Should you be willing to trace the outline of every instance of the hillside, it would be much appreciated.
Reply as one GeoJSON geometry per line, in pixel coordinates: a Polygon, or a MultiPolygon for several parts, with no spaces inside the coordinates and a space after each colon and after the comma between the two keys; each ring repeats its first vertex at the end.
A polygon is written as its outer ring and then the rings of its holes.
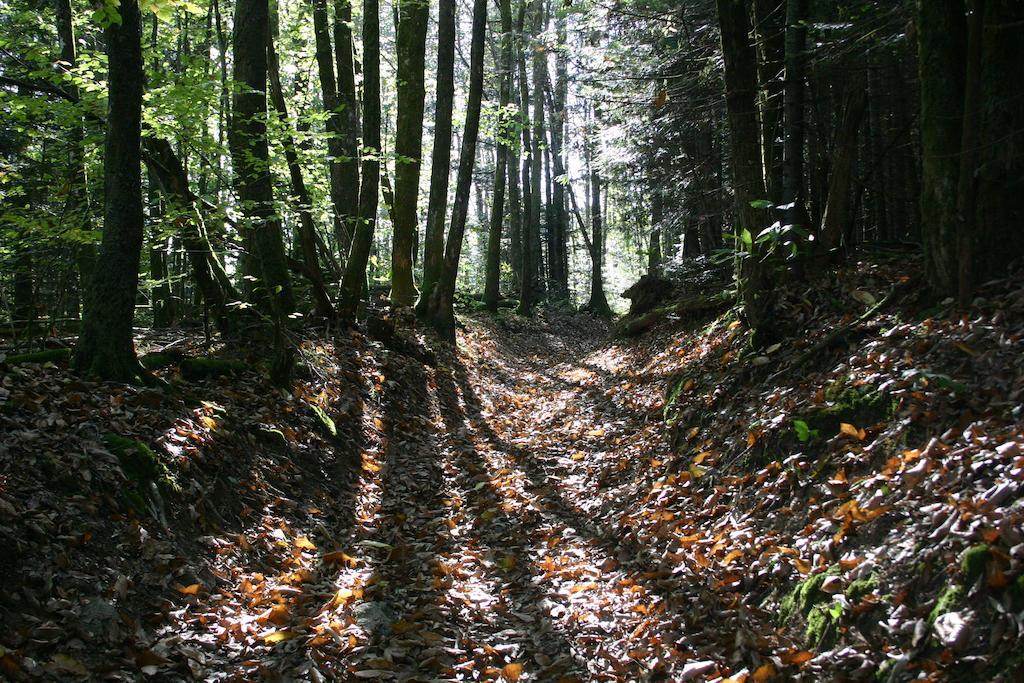
{"type": "Polygon", "coordinates": [[[302,342],[301,378],[290,394],[274,388],[243,349],[212,349],[222,363],[185,360],[202,354],[201,341],[183,334],[144,334],[138,345],[168,385],[154,390],[87,382],[52,364],[7,363],[0,392],[0,540],[4,586],[0,666],[11,680],[135,679],[302,680],[866,680],[1012,680],[1020,666],[1020,613],[1024,606],[1020,489],[1024,473],[1022,420],[1024,290],[1005,281],[986,285],[969,319],[920,302],[912,265],[861,263],[780,302],[790,327],[788,339],[759,353],[747,349],[744,328],[729,314],[714,320],[667,320],[638,340],[610,340],[603,324],[587,317],[489,318],[466,314],[457,354],[400,326],[383,344],[358,332],[302,342]]]}

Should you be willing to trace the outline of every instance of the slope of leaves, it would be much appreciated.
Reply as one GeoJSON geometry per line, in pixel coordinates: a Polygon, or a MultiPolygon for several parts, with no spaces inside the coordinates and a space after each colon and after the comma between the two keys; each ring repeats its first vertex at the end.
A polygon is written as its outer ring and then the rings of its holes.
{"type": "MultiPolygon", "coordinates": [[[[169,392],[90,384],[49,365],[8,368],[0,390],[0,542],[4,576],[0,668],[14,680],[208,680],[653,680],[1010,679],[1019,666],[1021,593],[1022,353],[1023,291],[1007,282],[991,283],[969,318],[921,308],[916,283],[896,266],[861,264],[780,301],[790,341],[754,352],[733,320],[671,321],[630,344],[609,344],[603,323],[587,317],[467,319],[458,352],[440,351],[429,365],[358,335],[303,343],[303,378],[289,395],[272,389],[254,362],[237,374],[185,382],[174,365],[161,372],[177,389],[169,392]],[[147,444],[159,463],[142,483],[117,448],[111,433],[147,444]]],[[[150,336],[139,341],[148,348],[191,346],[191,341],[150,336]]]]}

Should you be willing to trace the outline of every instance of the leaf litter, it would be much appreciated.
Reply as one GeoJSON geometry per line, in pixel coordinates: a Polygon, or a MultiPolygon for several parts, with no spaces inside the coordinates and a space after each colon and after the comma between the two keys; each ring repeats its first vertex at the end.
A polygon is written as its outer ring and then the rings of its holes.
{"type": "MultiPolygon", "coordinates": [[[[0,386],[0,564],[4,577],[0,669],[11,680],[391,680],[622,681],[645,680],[1010,680],[1019,671],[1024,600],[1022,519],[1024,358],[1024,290],[1010,282],[989,283],[969,317],[927,308],[914,281],[896,265],[862,263],[779,301],[785,340],[755,353],[735,319],[668,321],[635,342],[609,341],[604,324],[586,317],[465,319],[458,352],[437,349],[435,365],[355,333],[303,341],[301,378],[289,394],[273,389],[255,363],[240,375],[186,381],[173,367],[160,371],[171,392],[86,382],[52,366],[8,367],[0,386]],[[147,481],[133,479],[108,434],[144,443],[160,464],[147,481]],[[899,299],[822,350],[807,354],[816,342],[855,317],[843,307],[873,305],[897,284],[899,299]]],[[[144,333],[139,347],[204,353],[200,340],[144,333]]]]}

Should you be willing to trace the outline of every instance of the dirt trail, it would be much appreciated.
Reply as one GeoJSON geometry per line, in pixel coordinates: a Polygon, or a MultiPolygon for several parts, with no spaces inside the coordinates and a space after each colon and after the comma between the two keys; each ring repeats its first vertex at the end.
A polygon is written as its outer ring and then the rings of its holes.
{"type": "Polygon", "coordinates": [[[500,328],[475,327],[461,339],[459,356],[446,358],[437,370],[406,364],[384,370],[393,374],[384,401],[386,451],[379,508],[352,545],[377,548],[361,571],[362,595],[352,608],[357,622],[370,636],[367,646],[358,648],[359,676],[401,680],[431,680],[454,675],[465,678],[537,680],[634,680],[667,677],[686,663],[674,647],[699,648],[701,625],[687,622],[689,601],[703,597],[672,576],[670,568],[618,528],[617,519],[629,511],[632,480],[644,462],[666,451],[654,410],[641,410],[629,397],[644,393],[630,386],[619,400],[608,397],[624,384],[621,373],[637,360],[623,350],[605,346],[604,337],[591,328],[513,334],[500,328]]]}

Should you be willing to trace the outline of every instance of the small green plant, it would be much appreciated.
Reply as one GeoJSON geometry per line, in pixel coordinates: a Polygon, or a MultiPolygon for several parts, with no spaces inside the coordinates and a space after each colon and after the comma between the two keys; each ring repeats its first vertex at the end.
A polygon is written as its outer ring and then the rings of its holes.
{"type": "Polygon", "coordinates": [[[794,420],[793,425],[795,431],[798,439],[801,443],[805,443],[819,436],[819,429],[811,429],[807,422],[800,420],[794,420]]]}

